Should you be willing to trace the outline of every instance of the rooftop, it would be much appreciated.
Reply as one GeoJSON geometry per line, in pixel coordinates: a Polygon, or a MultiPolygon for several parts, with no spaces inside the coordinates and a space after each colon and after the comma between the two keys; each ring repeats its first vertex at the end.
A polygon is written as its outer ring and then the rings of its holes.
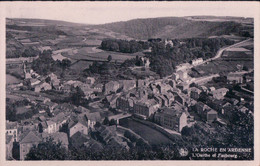
{"type": "Polygon", "coordinates": [[[40,137],[34,132],[33,131],[29,131],[29,133],[25,134],[25,136],[21,139],[20,143],[31,143],[38,142],[42,141],[40,137]]]}
{"type": "Polygon", "coordinates": [[[17,122],[13,122],[7,121],[6,124],[6,130],[13,129],[17,129],[17,122]]]}

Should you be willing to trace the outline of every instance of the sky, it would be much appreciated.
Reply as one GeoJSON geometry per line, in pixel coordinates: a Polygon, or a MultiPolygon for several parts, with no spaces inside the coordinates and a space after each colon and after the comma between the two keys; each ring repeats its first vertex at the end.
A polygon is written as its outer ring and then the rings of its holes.
{"type": "Polygon", "coordinates": [[[174,16],[178,17],[185,16],[204,15],[227,16],[254,17],[256,8],[249,2],[242,3],[234,2],[235,3],[227,2],[207,2],[202,2],[14,2],[4,3],[5,7],[5,16],[9,18],[36,18],[43,19],[60,20],[79,23],[94,24],[100,24],[121,21],[125,21],[137,18],[146,18],[163,17],[174,16]]]}

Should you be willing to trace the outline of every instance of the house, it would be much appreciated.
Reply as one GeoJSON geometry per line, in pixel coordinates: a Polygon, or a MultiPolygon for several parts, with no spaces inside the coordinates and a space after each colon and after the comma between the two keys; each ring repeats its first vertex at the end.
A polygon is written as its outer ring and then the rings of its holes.
{"type": "Polygon", "coordinates": [[[124,111],[129,112],[133,107],[134,102],[131,98],[127,98],[124,96],[120,96],[122,97],[117,98],[116,103],[116,108],[120,109],[124,111]]]}
{"type": "Polygon", "coordinates": [[[176,101],[182,105],[185,106],[190,106],[191,102],[190,104],[190,97],[187,95],[183,93],[175,93],[174,97],[175,95],[175,101],[176,101]]]}
{"type": "Polygon", "coordinates": [[[82,85],[79,86],[79,87],[83,92],[85,96],[86,99],[89,99],[93,97],[92,94],[94,93],[94,89],[91,88],[86,84],[82,85]]]}
{"type": "Polygon", "coordinates": [[[181,64],[177,66],[176,67],[176,71],[183,70],[185,70],[191,66],[189,63],[184,63],[182,64],[181,64]]]}
{"type": "Polygon", "coordinates": [[[104,94],[109,94],[113,92],[115,93],[118,89],[119,89],[120,85],[117,81],[111,81],[105,84],[104,94]]]}
{"type": "Polygon", "coordinates": [[[81,147],[81,146],[85,144],[83,143],[89,142],[90,138],[88,135],[85,135],[80,132],[76,132],[75,134],[70,137],[70,142],[73,147],[81,147]]]}
{"type": "Polygon", "coordinates": [[[101,117],[100,112],[92,112],[94,113],[89,113],[85,114],[87,118],[87,124],[88,128],[92,128],[93,130],[95,123],[96,125],[96,123],[101,121],[101,117]]]}
{"type": "Polygon", "coordinates": [[[171,106],[175,99],[173,94],[169,92],[167,93],[162,94],[164,95],[164,96],[168,101],[168,105],[171,106]]]}
{"type": "Polygon", "coordinates": [[[179,76],[179,80],[180,79],[184,81],[186,81],[186,80],[188,77],[187,71],[185,70],[180,70],[177,72],[179,76]]]}
{"type": "Polygon", "coordinates": [[[40,84],[41,81],[37,79],[33,78],[30,79],[31,86],[33,86],[39,84],[40,84]]]}
{"type": "Polygon", "coordinates": [[[79,132],[85,135],[88,135],[88,126],[86,120],[84,120],[80,119],[82,120],[77,120],[73,121],[75,120],[70,121],[70,123],[68,124],[69,134],[68,132],[69,137],[72,137],[75,133],[79,132]]]}
{"type": "Polygon", "coordinates": [[[50,134],[44,133],[41,134],[43,142],[44,141],[46,141],[51,138],[52,140],[53,138],[53,141],[57,144],[60,142],[62,146],[66,148],[67,150],[68,148],[69,143],[68,141],[68,137],[66,133],[62,132],[58,132],[50,134]]]}
{"type": "Polygon", "coordinates": [[[90,110],[84,107],[80,106],[78,107],[73,111],[76,111],[78,113],[90,113],[90,110]]]}
{"type": "Polygon", "coordinates": [[[38,117],[38,120],[42,122],[46,121],[46,120],[45,116],[42,115],[38,117]]]}
{"type": "Polygon", "coordinates": [[[227,79],[228,83],[243,83],[243,75],[247,72],[231,72],[233,73],[229,73],[227,76],[227,79]]]}
{"type": "Polygon", "coordinates": [[[10,136],[13,136],[14,143],[15,142],[19,139],[17,138],[18,136],[18,126],[17,122],[11,122],[7,120],[6,123],[6,134],[10,136]]]}
{"type": "Polygon", "coordinates": [[[209,92],[208,88],[205,86],[200,86],[200,90],[201,88],[202,92],[207,93],[209,92]]]}
{"type": "Polygon", "coordinates": [[[183,82],[177,85],[175,86],[182,91],[184,91],[189,89],[189,84],[185,82],[183,82]]]}
{"type": "Polygon", "coordinates": [[[24,160],[26,156],[29,152],[31,148],[35,145],[36,146],[42,141],[41,137],[39,137],[38,133],[31,131],[30,131],[26,133],[23,133],[23,136],[21,136],[21,141],[19,142],[20,146],[20,160],[24,160]]]}
{"type": "Polygon", "coordinates": [[[56,115],[56,116],[51,119],[56,125],[56,131],[62,130],[60,129],[64,126],[63,125],[67,123],[69,118],[69,115],[64,113],[65,112],[60,112],[60,113],[56,115]]]}
{"type": "Polygon", "coordinates": [[[164,43],[166,47],[167,45],[171,47],[173,47],[173,43],[172,40],[170,40],[166,39],[165,41],[164,39],[164,43]]]}
{"type": "Polygon", "coordinates": [[[214,87],[209,87],[209,92],[215,91],[217,89],[214,87]]]}
{"type": "Polygon", "coordinates": [[[163,99],[158,96],[160,95],[155,94],[154,93],[153,98],[160,107],[161,107],[165,104],[164,103],[163,99]]]}
{"type": "Polygon", "coordinates": [[[135,114],[139,115],[145,119],[150,117],[157,109],[159,107],[159,103],[158,105],[157,102],[153,99],[154,100],[149,100],[147,101],[141,100],[134,103],[133,110],[134,114],[135,114]]]}
{"type": "Polygon", "coordinates": [[[103,141],[106,143],[106,147],[108,148],[119,149],[129,149],[128,144],[127,146],[127,142],[125,142],[122,138],[118,136],[116,131],[116,127],[115,125],[113,126],[103,126],[103,125],[101,126],[97,129],[100,137],[102,140],[103,141]]]}
{"type": "Polygon", "coordinates": [[[222,88],[215,90],[210,93],[214,96],[212,97],[218,99],[223,99],[226,94],[229,90],[226,88],[222,88]]]}
{"type": "Polygon", "coordinates": [[[192,60],[192,65],[194,65],[195,66],[200,64],[203,63],[203,59],[201,58],[197,58],[199,59],[192,60]]]}
{"type": "Polygon", "coordinates": [[[156,112],[154,117],[154,121],[160,125],[166,128],[180,132],[181,132],[182,128],[186,126],[187,126],[187,115],[184,110],[176,110],[171,108],[165,107],[163,107],[156,112]]]}
{"type": "Polygon", "coordinates": [[[214,110],[210,108],[210,107],[205,104],[201,102],[197,102],[197,105],[196,103],[195,108],[198,114],[199,115],[204,119],[208,121],[206,122],[212,122],[217,119],[218,115],[218,113],[214,110]]]}
{"type": "Polygon", "coordinates": [[[36,101],[39,102],[46,104],[44,103],[49,102],[50,102],[50,99],[49,98],[40,96],[41,97],[36,98],[36,101]]]}
{"type": "Polygon", "coordinates": [[[65,112],[73,112],[74,110],[75,108],[76,110],[76,106],[73,105],[68,103],[61,103],[63,104],[58,104],[58,107],[57,105],[55,109],[57,109],[61,110],[65,112]]]}
{"type": "Polygon", "coordinates": [[[172,73],[172,77],[176,82],[180,77],[178,73],[174,73],[173,75],[172,73]]]}
{"type": "Polygon", "coordinates": [[[207,122],[211,122],[215,121],[218,117],[218,113],[214,110],[212,109],[206,112],[208,113],[206,114],[207,116],[206,120],[207,118],[207,122]]]}
{"type": "Polygon", "coordinates": [[[48,102],[45,103],[45,105],[49,108],[50,112],[53,112],[56,107],[57,105],[58,107],[58,104],[53,102],[48,101],[48,102]]]}
{"type": "Polygon", "coordinates": [[[143,57],[141,57],[141,59],[145,68],[149,68],[150,64],[150,62],[149,58],[143,57]]]}
{"type": "Polygon", "coordinates": [[[136,82],[136,88],[142,88],[148,85],[148,79],[137,79],[136,82]]]}
{"type": "Polygon", "coordinates": [[[50,134],[53,133],[57,132],[57,128],[56,124],[57,125],[54,121],[50,120],[46,120],[46,121],[39,123],[39,131],[40,133],[45,132],[50,134]]]}
{"type": "Polygon", "coordinates": [[[213,109],[219,112],[220,114],[221,112],[221,107],[227,103],[227,101],[220,99],[213,98],[212,96],[209,96],[206,101],[206,104],[213,109]]]}
{"type": "Polygon", "coordinates": [[[190,90],[190,97],[196,100],[199,98],[200,94],[202,91],[199,89],[195,87],[191,87],[190,90]]]}
{"type": "Polygon", "coordinates": [[[64,84],[62,88],[62,91],[65,93],[70,93],[72,89],[72,86],[68,84],[64,84]]]}
{"type": "Polygon", "coordinates": [[[175,88],[176,86],[176,82],[173,80],[169,80],[168,83],[172,88],[175,88]]]}
{"type": "Polygon", "coordinates": [[[48,83],[44,82],[40,84],[39,84],[34,87],[34,91],[37,92],[51,90],[52,88],[52,86],[48,83]]]}
{"type": "Polygon", "coordinates": [[[87,77],[86,80],[87,85],[88,84],[92,84],[90,85],[94,84],[95,80],[95,78],[93,77],[87,77]]]}
{"type": "Polygon", "coordinates": [[[119,94],[113,94],[105,97],[105,102],[110,106],[108,107],[115,108],[116,108],[116,104],[117,98],[121,95],[119,94]]]}
{"type": "Polygon", "coordinates": [[[158,97],[162,99],[162,106],[167,106],[168,107],[169,106],[169,102],[167,98],[168,97],[163,96],[165,95],[161,95],[158,97]]]}
{"type": "Polygon", "coordinates": [[[152,83],[148,85],[150,86],[149,87],[154,94],[159,93],[160,93],[160,85],[157,85],[153,83],[152,83]]]}
{"type": "Polygon", "coordinates": [[[100,94],[103,90],[103,84],[100,83],[98,84],[93,87],[94,91],[95,92],[99,92],[100,94]]]}
{"type": "Polygon", "coordinates": [[[233,106],[229,103],[228,103],[224,105],[223,105],[221,109],[221,114],[225,115],[225,117],[230,118],[228,119],[232,118],[234,110],[235,110],[235,107],[233,106]]]}
{"type": "Polygon", "coordinates": [[[28,119],[28,121],[24,122],[21,124],[21,128],[18,129],[22,131],[22,132],[33,131],[37,131],[38,129],[38,125],[35,121],[34,123],[31,119],[28,119]],[[31,122],[28,122],[29,121],[31,122]]]}
{"type": "Polygon", "coordinates": [[[12,158],[12,154],[13,146],[14,139],[13,135],[10,135],[6,134],[6,139],[5,137],[6,141],[5,139],[6,145],[6,158],[7,160],[12,158]]]}
{"type": "Polygon", "coordinates": [[[226,98],[227,101],[233,105],[237,105],[239,102],[240,101],[234,98],[226,98]]]}
{"type": "Polygon", "coordinates": [[[134,80],[120,80],[119,82],[121,85],[124,91],[126,91],[132,89],[136,87],[136,81],[134,80]]]}
{"type": "Polygon", "coordinates": [[[239,109],[237,110],[243,113],[247,113],[245,112],[249,111],[249,109],[242,105],[241,105],[237,107],[239,109]]]}
{"type": "Polygon", "coordinates": [[[160,93],[167,93],[168,91],[173,89],[173,87],[168,84],[164,83],[163,82],[160,86],[160,93]]]}

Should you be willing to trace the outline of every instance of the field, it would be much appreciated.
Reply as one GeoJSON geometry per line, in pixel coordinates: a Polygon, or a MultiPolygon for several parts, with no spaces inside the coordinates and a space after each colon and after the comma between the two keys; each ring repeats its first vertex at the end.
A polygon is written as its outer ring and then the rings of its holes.
{"type": "Polygon", "coordinates": [[[192,76],[195,77],[200,77],[209,75],[213,74],[217,74],[224,73],[234,72],[238,70],[237,65],[242,65],[250,69],[252,69],[254,65],[253,66],[253,61],[227,61],[223,60],[219,59],[221,60],[216,60],[203,65],[198,66],[193,69],[196,71],[191,71],[192,76]]]}
{"type": "Polygon", "coordinates": [[[18,107],[16,108],[17,112],[16,114],[22,114],[27,112],[31,109],[29,109],[24,106],[20,107],[18,107]]]}
{"type": "Polygon", "coordinates": [[[69,55],[68,53],[63,53],[63,56],[67,57],[71,59],[77,60],[81,60],[98,61],[107,61],[108,56],[111,55],[112,57],[112,62],[116,61],[120,63],[124,62],[125,60],[135,58],[137,54],[139,57],[143,56],[143,53],[138,52],[138,53],[129,54],[125,53],[121,53],[106,51],[101,51],[97,49],[96,48],[96,52],[91,49],[92,50],[90,51],[94,53],[90,53],[89,54],[90,48],[84,48],[77,51],[79,52],[73,55],[69,55]]]}
{"type": "Polygon", "coordinates": [[[12,84],[20,83],[22,81],[13,76],[9,74],[6,74],[6,83],[7,85],[12,84]]]}
{"type": "Polygon", "coordinates": [[[120,125],[122,126],[130,129],[139,135],[146,140],[152,145],[168,144],[173,143],[171,140],[159,132],[145,125],[128,118],[129,119],[126,119],[120,120],[120,125]]]}
{"type": "Polygon", "coordinates": [[[70,66],[70,69],[74,70],[81,71],[87,68],[89,68],[89,67],[92,63],[93,62],[83,61],[79,61],[70,66]]]}
{"type": "Polygon", "coordinates": [[[24,100],[24,97],[19,96],[10,94],[6,94],[6,98],[7,98],[13,101],[20,101],[24,100]]]}

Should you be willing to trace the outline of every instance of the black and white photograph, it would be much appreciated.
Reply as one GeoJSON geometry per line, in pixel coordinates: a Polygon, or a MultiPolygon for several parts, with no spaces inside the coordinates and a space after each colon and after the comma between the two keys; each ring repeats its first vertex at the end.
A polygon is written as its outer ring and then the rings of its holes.
{"type": "Polygon", "coordinates": [[[165,2],[145,3],[126,2],[118,3],[66,3],[58,2],[36,4],[38,3],[5,3],[4,31],[5,41],[3,68],[5,82],[3,94],[4,102],[1,120],[5,126],[1,133],[5,141],[5,161],[49,160],[76,161],[153,160],[168,161],[185,160],[189,161],[204,160],[232,160],[255,161],[255,141],[259,141],[259,137],[255,137],[255,110],[255,88],[254,84],[256,76],[255,49],[260,46],[255,44],[255,33],[256,29],[255,22],[259,20],[259,11],[251,3],[243,3],[239,5],[220,3],[219,5],[208,3],[204,5],[200,3],[187,4],[165,2]]]}

